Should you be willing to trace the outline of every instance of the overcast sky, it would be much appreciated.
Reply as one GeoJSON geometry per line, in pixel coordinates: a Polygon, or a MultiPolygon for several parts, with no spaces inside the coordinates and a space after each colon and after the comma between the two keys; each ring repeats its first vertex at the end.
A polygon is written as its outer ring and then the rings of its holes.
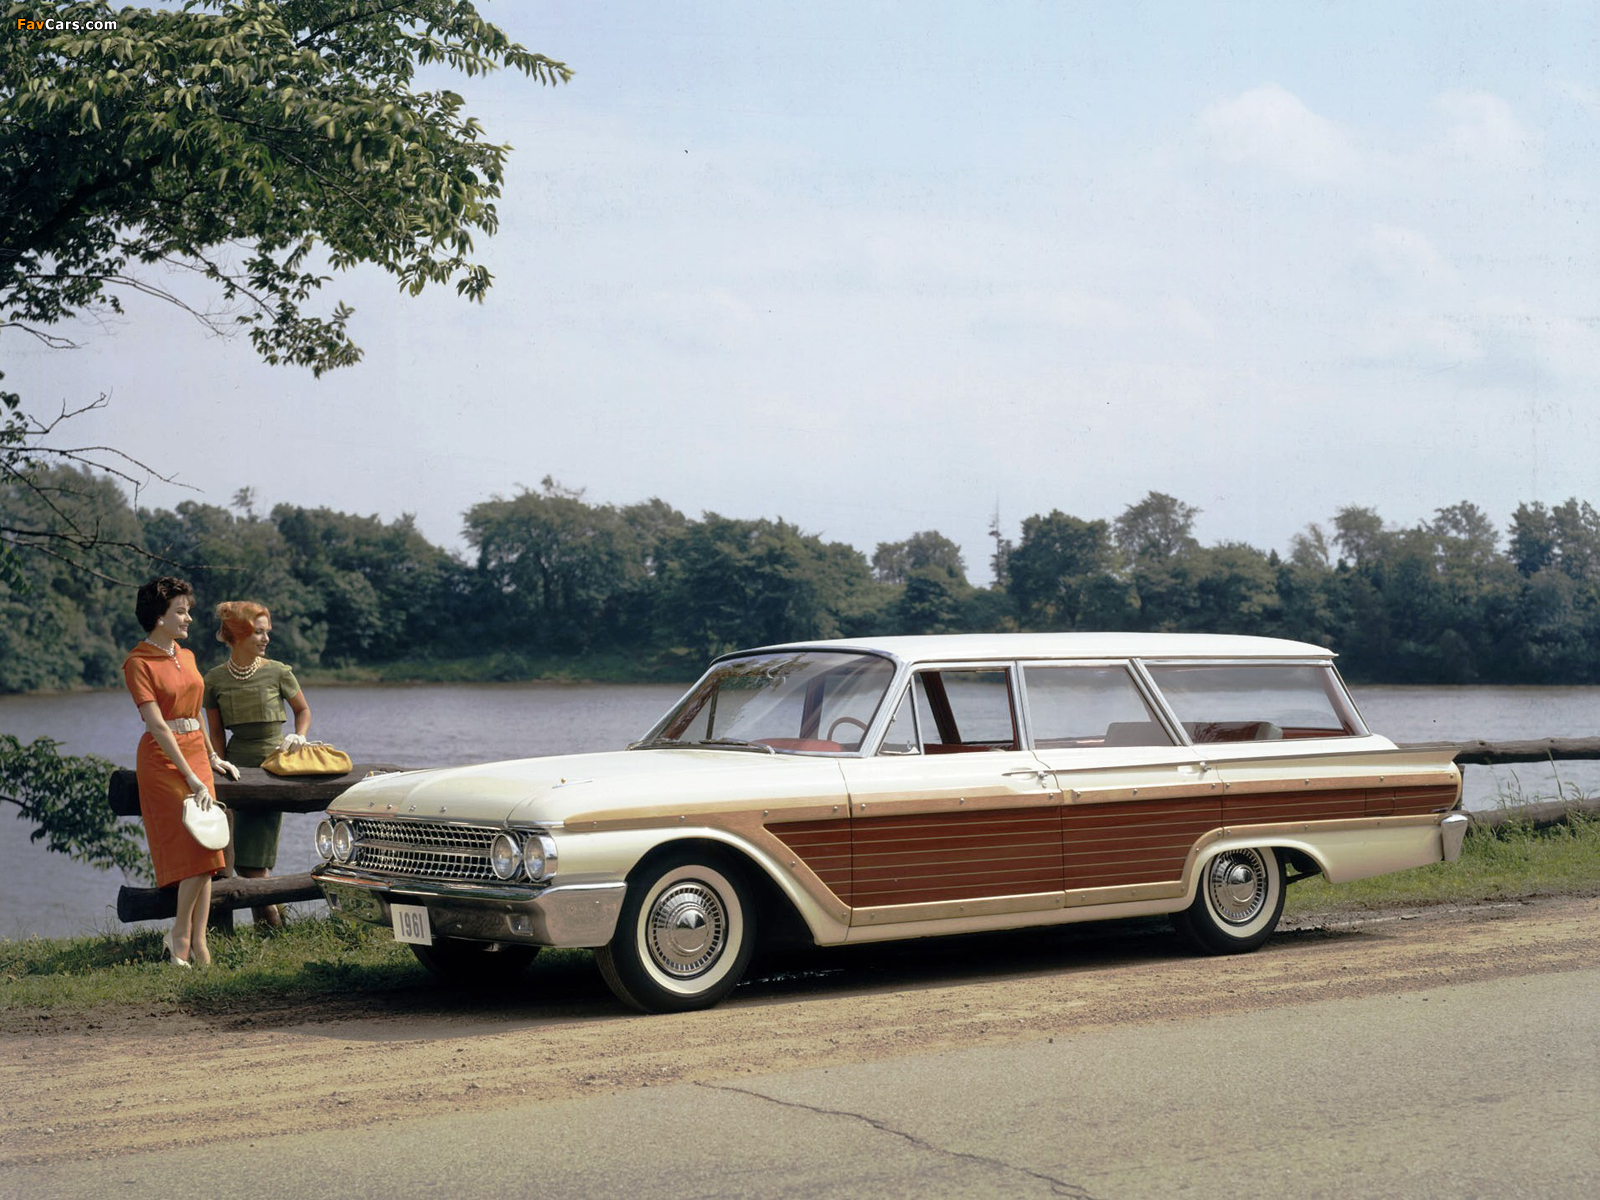
{"type": "Polygon", "coordinates": [[[482,307],[441,289],[411,300],[374,272],[337,277],[324,296],[351,301],[364,364],[322,377],[258,364],[247,342],[212,339],[173,309],[134,300],[124,321],[83,331],[84,349],[55,353],[6,337],[7,377],[37,410],[112,393],[108,410],[78,419],[72,440],[120,446],[199,489],[148,488],[140,502],[167,508],[188,497],[222,505],[248,485],[266,506],[284,501],[391,518],[412,511],[430,539],[460,549],[461,515],[472,503],[553,477],[605,503],[660,497],[691,515],[774,516],[865,550],[931,527],[961,543],[974,581],[988,579],[986,526],[997,506],[1007,533],[1038,511],[1110,518],[1153,489],[1199,506],[1198,536],[1284,550],[1295,532],[1349,504],[1374,505],[1391,524],[1410,525],[1461,499],[1480,503],[1502,527],[1519,501],[1600,500],[1600,7],[1592,3],[872,3],[527,3],[481,4],[515,39],[576,69],[571,85],[548,90],[512,74],[457,88],[496,140],[514,145],[498,236],[479,245],[497,283],[482,307]]]}

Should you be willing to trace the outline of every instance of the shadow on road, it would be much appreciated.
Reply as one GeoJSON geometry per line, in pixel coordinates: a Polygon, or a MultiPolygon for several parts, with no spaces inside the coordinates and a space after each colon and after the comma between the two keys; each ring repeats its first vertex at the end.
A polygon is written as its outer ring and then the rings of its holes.
{"type": "MultiPolygon", "coordinates": [[[[874,995],[956,986],[972,980],[1023,980],[1191,958],[1193,954],[1162,918],[1146,918],[827,948],[798,947],[759,954],[744,982],[724,1004],[741,1006],[788,1003],[816,996],[874,995]]],[[[445,1023],[436,1036],[463,1036],[462,1021],[482,1021],[487,1029],[636,1016],[611,996],[588,952],[567,952],[541,956],[523,976],[503,985],[452,986],[419,973],[413,985],[353,991],[310,1012],[275,1008],[268,1004],[245,1011],[194,1014],[231,1028],[396,1018],[407,1020],[409,1037],[428,1038],[433,1019],[445,1023]]],[[[1281,931],[1259,954],[1300,944],[1361,937],[1359,931],[1316,928],[1281,931]]],[[[393,1038],[394,1030],[373,1030],[373,1038],[393,1038]]],[[[340,1037],[364,1036],[345,1027],[340,1037]]]]}

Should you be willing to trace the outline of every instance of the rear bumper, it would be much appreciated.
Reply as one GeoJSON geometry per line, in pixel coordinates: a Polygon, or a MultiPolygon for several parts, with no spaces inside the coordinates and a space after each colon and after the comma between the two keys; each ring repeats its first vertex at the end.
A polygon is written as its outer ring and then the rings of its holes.
{"type": "Polygon", "coordinates": [[[517,943],[542,946],[591,948],[606,945],[614,933],[626,887],[624,883],[554,885],[539,889],[506,885],[465,884],[383,878],[325,863],[312,872],[334,913],[349,918],[389,926],[392,903],[426,906],[431,928],[437,936],[488,942],[517,943]]]}
{"type": "Polygon", "coordinates": [[[1452,812],[1443,817],[1440,823],[1441,846],[1443,861],[1453,862],[1459,859],[1465,835],[1470,825],[1470,818],[1461,812],[1452,812]]]}

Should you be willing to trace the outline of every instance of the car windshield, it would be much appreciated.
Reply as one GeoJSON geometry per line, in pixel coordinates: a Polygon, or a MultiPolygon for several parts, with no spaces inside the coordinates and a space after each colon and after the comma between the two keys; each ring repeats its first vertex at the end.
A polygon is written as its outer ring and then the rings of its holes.
{"type": "Polygon", "coordinates": [[[895,673],[891,661],[874,655],[830,651],[800,650],[746,655],[718,663],[636,748],[695,746],[755,750],[759,752],[833,753],[857,751],[895,673]]]}

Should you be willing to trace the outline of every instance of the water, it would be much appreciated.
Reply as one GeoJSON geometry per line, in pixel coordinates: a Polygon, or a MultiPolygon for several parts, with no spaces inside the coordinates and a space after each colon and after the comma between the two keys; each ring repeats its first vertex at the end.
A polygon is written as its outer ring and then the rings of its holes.
{"type": "MultiPolygon", "coordinates": [[[[469,685],[319,687],[307,690],[314,717],[313,736],[333,743],[359,759],[422,767],[555,753],[616,749],[641,736],[684,690],[674,685],[477,684],[469,685]]],[[[1600,687],[1538,688],[1369,687],[1354,690],[1368,726],[1398,742],[1595,736],[1600,725],[1600,687]]],[[[4,815],[12,807],[0,801],[0,937],[65,936],[119,927],[114,905],[122,876],[77,863],[29,841],[30,826],[4,815]]],[[[120,690],[55,696],[0,697],[0,729],[25,740],[50,735],[69,753],[93,753],[130,766],[141,726],[130,698],[120,690]]],[[[1500,794],[1554,797],[1563,786],[1600,794],[1600,761],[1467,769],[1467,806],[1491,808],[1500,794]]],[[[284,874],[309,870],[316,814],[286,814],[277,871],[284,874]]]]}

